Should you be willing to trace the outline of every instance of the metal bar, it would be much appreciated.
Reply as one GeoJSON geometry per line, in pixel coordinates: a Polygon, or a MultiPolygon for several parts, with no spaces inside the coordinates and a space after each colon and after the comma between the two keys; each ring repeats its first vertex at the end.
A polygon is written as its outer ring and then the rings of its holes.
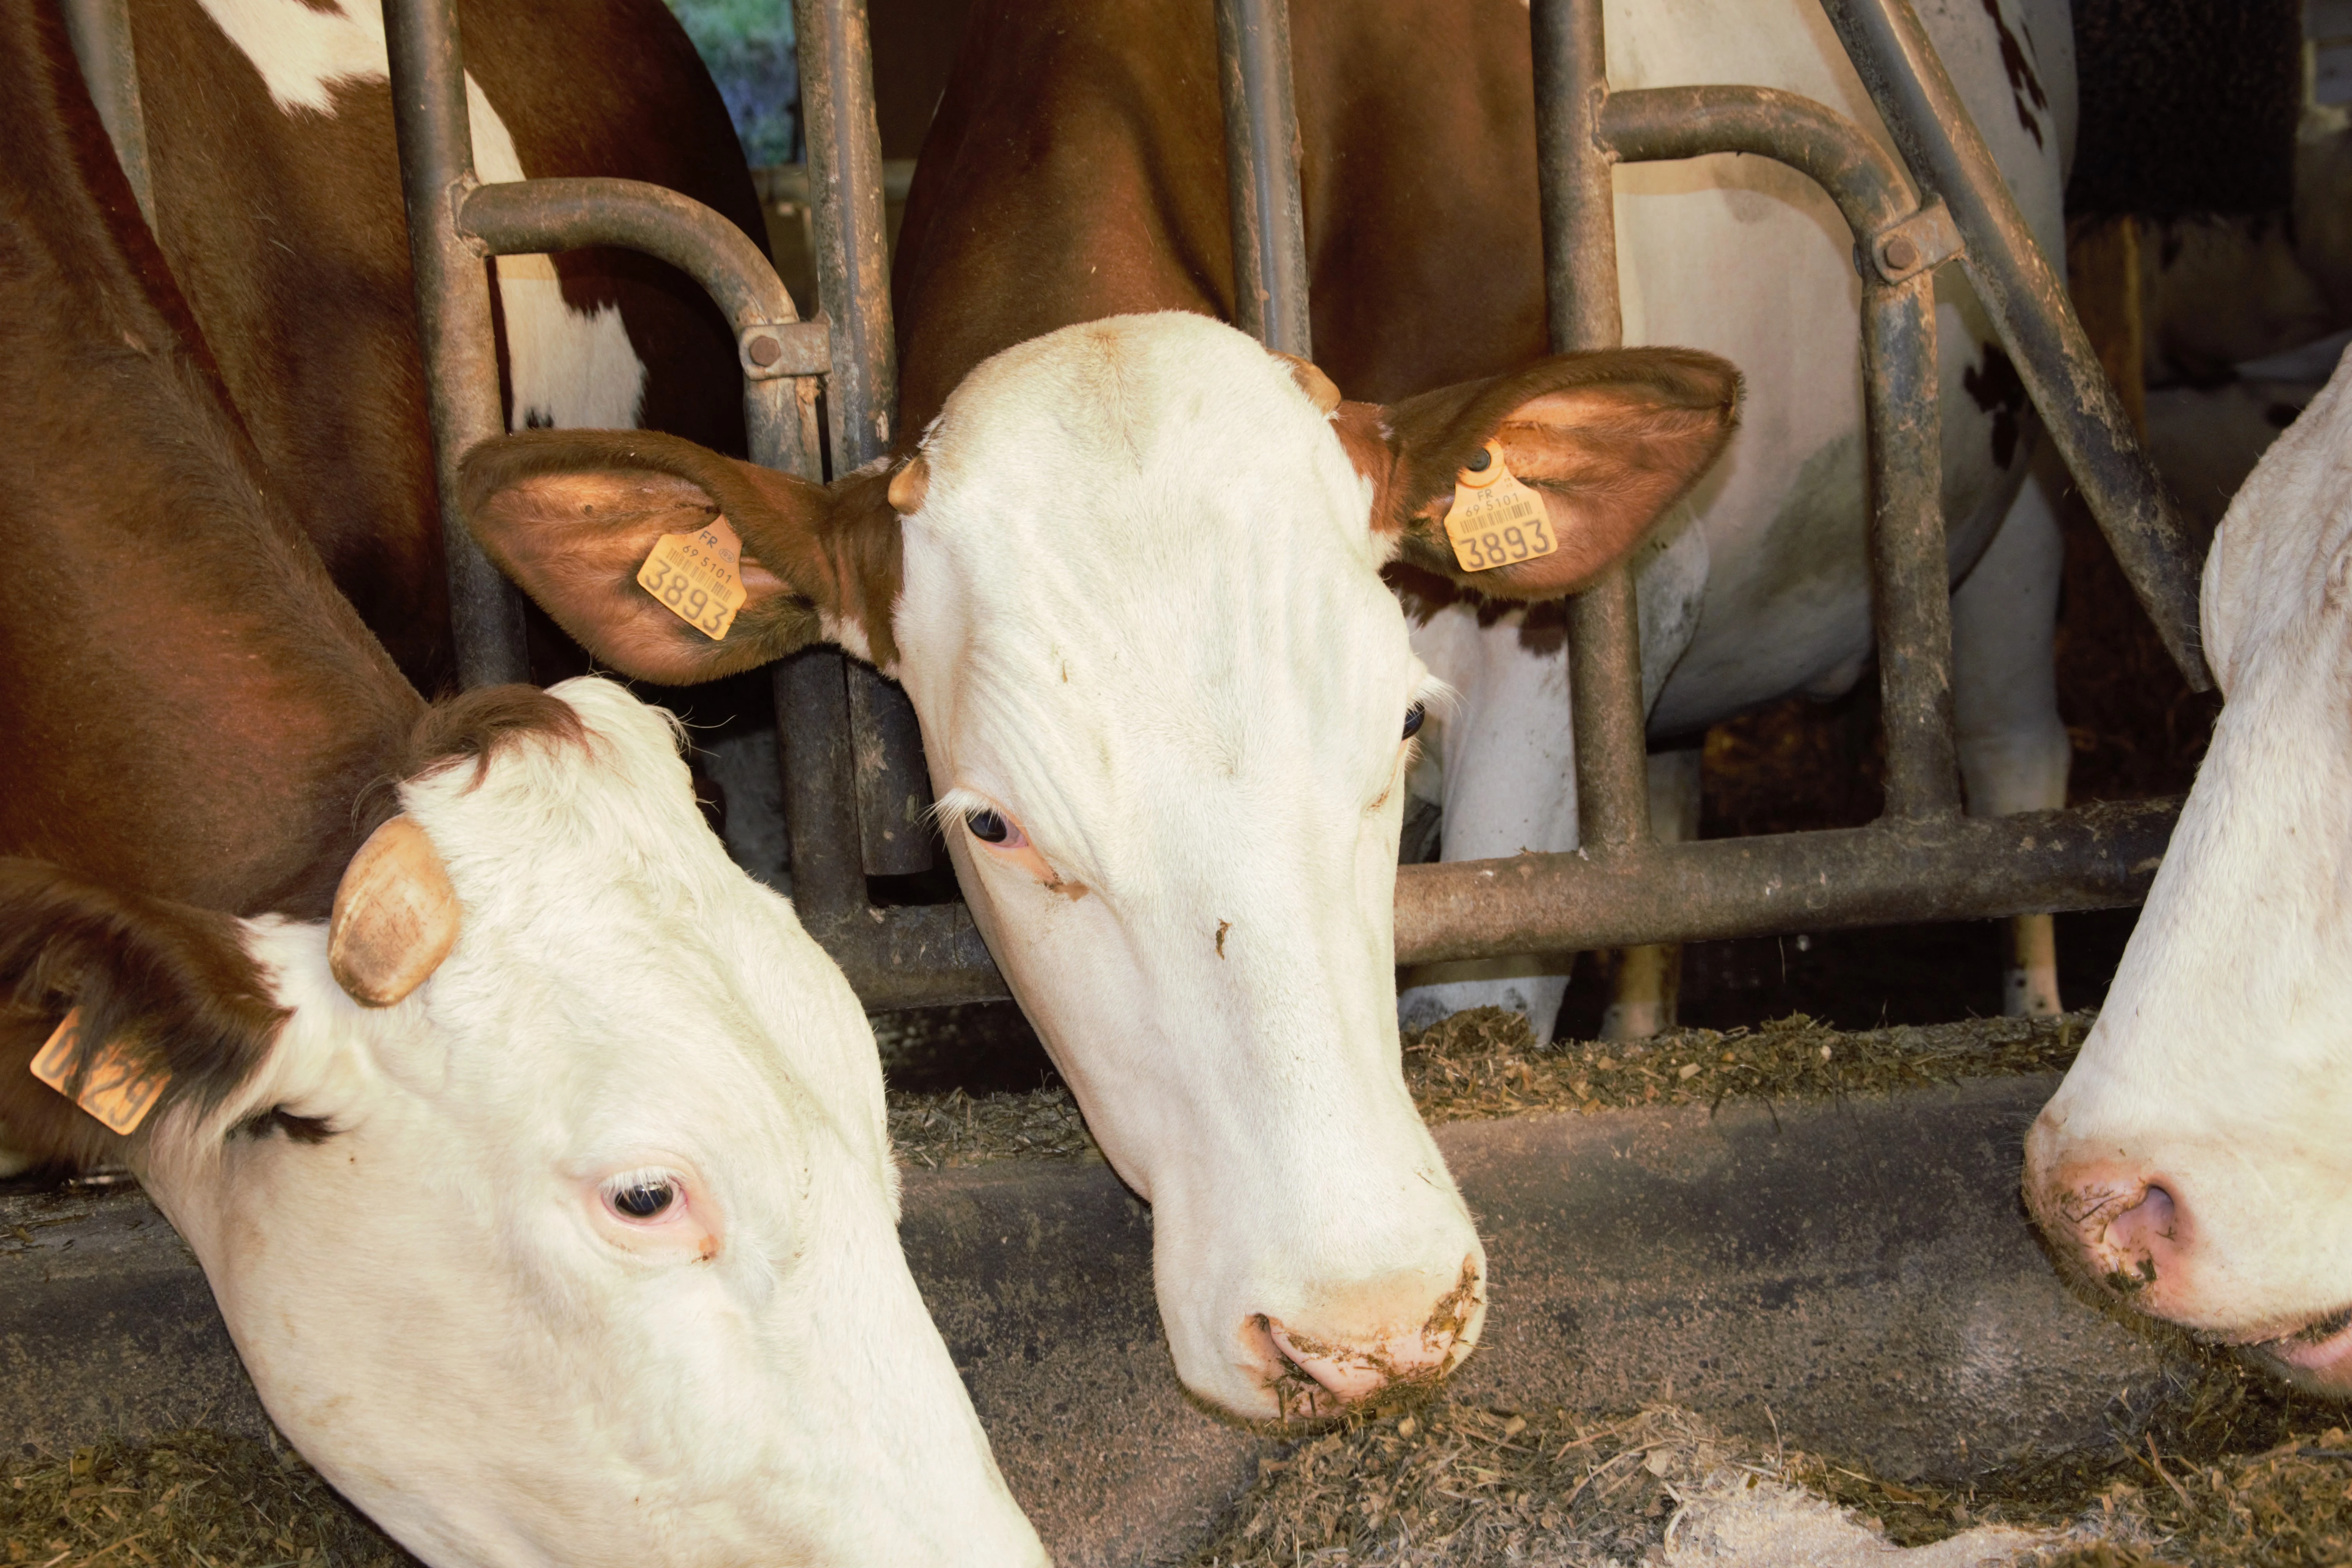
{"type": "Polygon", "coordinates": [[[737,333],[751,458],[763,465],[819,479],[821,451],[814,418],[815,382],[829,364],[829,334],[824,321],[801,322],[793,303],[763,252],[723,215],[690,198],[643,182],[602,178],[548,178],[477,187],[461,202],[457,230],[492,254],[532,254],[601,246],[623,247],[655,257],[686,272],[718,303],[737,333]]]}
{"type": "Polygon", "coordinates": [[[1651,844],[1400,868],[1396,915],[1399,963],[1482,958],[1530,951],[1570,951],[1921,921],[1990,918],[2029,908],[2063,910],[2111,907],[2141,901],[2165,850],[2180,802],[2172,800],[2117,803],[1988,819],[1958,816],[1878,823],[1861,828],[1673,844],[1651,844]]]}
{"type": "MultiPolygon", "coordinates": [[[[1539,182],[1551,346],[1556,353],[1612,348],[1622,343],[1611,157],[1600,138],[1600,120],[1608,98],[1601,0],[1535,0],[1531,9],[1539,182]]],[[[1621,564],[1603,574],[1570,605],[1570,683],[1574,728],[1580,842],[1590,847],[1645,841],[1649,828],[1637,602],[1630,571],[1621,564]]]]}
{"type": "Polygon", "coordinates": [[[1812,100],[1780,89],[1738,86],[1706,86],[1632,89],[1608,94],[1591,132],[1622,162],[1645,162],[1693,158],[1724,153],[1747,153],[1772,158],[1807,175],[1829,195],[1858,237],[1873,236],[1910,216],[1920,205],[1915,186],[1900,163],[1855,123],[1812,100]]]}
{"type": "Polygon", "coordinates": [[[803,922],[811,928],[866,909],[854,794],[848,786],[851,763],[842,658],[830,648],[812,648],[788,657],[773,667],[782,763],[783,802],[792,862],[793,899],[803,922]]]}
{"type": "Polygon", "coordinates": [[[1223,118],[1234,267],[1235,324],[1274,350],[1311,359],[1311,327],[1299,162],[1300,149],[1291,59],[1288,0],[1215,0],[1218,75],[1223,118]]]}
{"type": "Polygon", "coordinates": [[[1862,363],[1867,419],[1874,622],[1879,658],[1885,758],[1885,810],[1893,818],[1958,816],[1962,805],[1954,737],[1950,572],[1940,496],[1940,409],[1933,273],[1924,270],[1899,283],[1873,285],[1864,290],[1862,363]]]}
{"type": "Polygon", "coordinates": [[[100,118],[131,188],[135,201],[152,231],[156,222],[147,136],[128,0],[65,0],[62,16],[68,39],[100,118]]]}
{"type": "Polygon", "coordinates": [[[1927,191],[1942,197],[1967,247],[1969,274],[2039,412],[2161,637],[2193,689],[2210,688],[2199,639],[2197,565],[2185,531],[2073,309],[2062,279],[2043,256],[1908,0],[1822,0],[1823,8],[1906,161],[1927,191]]]}
{"type": "MultiPolygon", "coordinates": [[[[820,305],[834,326],[832,375],[826,390],[835,477],[858,468],[889,450],[898,397],[885,219],[885,175],[874,106],[866,0],[794,0],[820,305]]],[[[907,800],[927,809],[930,792],[917,723],[904,692],[866,664],[845,660],[844,682],[856,696],[845,710],[852,770],[839,783],[895,817],[907,800]]],[[[867,874],[890,875],[923,870],[932,863],[928,837],[898,832],[887,826],[860,832],[854,840],[877,850],[864,865],[867,874]]]]}
{"type": "Polygon", "coordinates": [[[457,228],[457,207],[476,186],[462,58],[454,0],[384,0],[387,51],[435,450],[454,640],[460,681],[467,687],[529,680],[529,664],[520,598],[474,542],[457,505],[457,465],[476,443],[504,433],[486,259],[457,228]]]}

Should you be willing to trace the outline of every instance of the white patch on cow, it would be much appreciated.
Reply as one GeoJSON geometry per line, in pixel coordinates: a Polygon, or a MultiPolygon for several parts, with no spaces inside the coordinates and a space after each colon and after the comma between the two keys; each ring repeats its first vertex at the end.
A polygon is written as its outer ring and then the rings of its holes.
{"type": "Polygon", "coordinates": [[[167,1110],[135,1159],[142,1182],[194,1247],[268,1413],[324,1476],[429,1563],[983,1563],[1039,1568],[1045,1553],[1011,1499],[897,1243],[898,1190],[873,1036],[846,982],[780,899],[743,876],[700,819],[670,719],[610,682],[583,679],[552,689],[588,725],[593,750],[528,737],[501,749],[478,777],[468,761],[401,787],[401,804],[442,858],[464,911],[457,947],[418,991],[390,1008],[356,1005],[330,975],[323,925],[269,918],[247,922],[247,943],[289,1015],[265,1065],[224,1104],[167,1110]],[[662,1182],[673,1200],[656,1222],[635,1223],[608,1200],[621,1184],[662,1182]],[[272,1108],[327,1123],[332,1135],[313,1143],[239,1123],[272,1108]]]}
{"type": "MultiPolygon", "coordinates": [[[[499,257],[494,263],[504,316],[513,395],[510,429],[536,426],[589,428],[633,428],[639,421],[646,374],[614,305],[578,310],[564,302],[553,259],[544,255],[499,257]]],[[[383,11],[368,0],[348,0],[332,9],[317,9],[301,0],[198,0],[214,21],[257,68],[278,107],[288,114],[333,114],[335,90],[389,81],[383,11]]],[[[484,184],[520,180],[526,176],[509,130],[469,72],[467,93],[476,172],[484,184]]]]}

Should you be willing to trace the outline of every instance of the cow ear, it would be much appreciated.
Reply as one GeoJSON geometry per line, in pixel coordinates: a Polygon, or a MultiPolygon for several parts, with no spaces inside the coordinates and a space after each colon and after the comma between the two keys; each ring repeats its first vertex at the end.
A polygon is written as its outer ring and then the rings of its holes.
{"type": "Polygon", "coordinates": [[[1336,422],[1356,464],[1376,481],[1374,525],[1401,534],[1400,559],[1501,599],[1541,599],[1574,592],[1630,552],[1661,514],[1687,492],[1721,453],[1737,424],[1739,377],[1728,362],[1694,350],[1643,348],[1556,356],[1512,374],[1435,390],[1383,408],[1342,404],[1336,422]],[[1559,548],[1549,554],[1489,571],[1464,571],[1444,530],[1458,477],[1492,441],[1499,444],[1510,474],[1534,489],[1543,503],[1559,548]]]}
{"type": "Polygon", "coordinates": [[[817,640],[834,640],[888,668],[897,663],[888,619],[899,580],[899,531],[888,498],[893,472],[866,469],[829,488],[717,454],[684,439],[651,432],[532,430],[488,440],[467,452],[460,467],[460,502],[469,528],[490,558],[587,650],[625,675],[674,685],[697,684],[764,664],[817,640]],[[672,611],[637,583],[637,574],[664,534],[693,532],[723,517],[743,543],[740,569],[748,597],[722,638],[715,640],[672,611]]]}
{"type": "Polygon", "coordinates": [[[67,1089],[89,1090],[94,1072],[133,1088],[101,1104],[111,1110],[135,1105],[138,1131],[153,1128],[163,1111],[184,1100],[209,1106],[238,1089],[267,1058],[286,1015],[243,942],[244,926],[231,916],[100,886],[44,862],[0,858],[0,1145],[37,1161],[84,1163],[121,1157],[123,1140],[30,1071],[32,1062],[68,1013],[75,1013],[77,1058],[67,1066],[67,1089]],[[155,1099],[145,1101],[141,1084],[152,1086],[155,1099]]]}

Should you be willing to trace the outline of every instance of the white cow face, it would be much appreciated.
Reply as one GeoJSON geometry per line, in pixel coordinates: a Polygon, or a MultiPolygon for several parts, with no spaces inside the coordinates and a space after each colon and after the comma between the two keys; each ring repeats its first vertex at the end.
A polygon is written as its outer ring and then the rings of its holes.
{"type": "Polygon", "coordinates": [[[1485,575],[1480,585],[1523,595],[1562,592],[1632,544],[1716,453],[1730,426],[1735,378],[1720,362],[1664,350],[1565,360],[1385,409],[1341,403],[1322,375],[1203,317],[1171,313],[1074,326],[997,355],[966,379],[912,458],[823,491],[653,437],[520,437],[484,450],[466,482],[475,527],[504,565],[605,658],[671,680],[768,657],[814,622],[903,679],[917,709],[959,879],[996,956],[1122,1177],[1153,1204],[1159,1297],[1179,1373],[1198,1394],[1245,1417],[1324,1412],[1447,1369],[1474,1344],[1485,1307],[1483,1250],[1402,1080],[1394,1014],[1391,906],[1412,715],[1436,696],[1379,571],[1398,554],[1454,570],[1440,523],[1458,470],[1495,437],[1515,474],[1538,484],[1562,545],[1555,555],[1485,575]],[[723,645],[682,643],[628,580],[656,533],[722,509],[768,572],[747,611],[785,633],[723,645]],[[787,626],[785,583],[808,600],[787,626]]]}
{"type": "Polygon", "coordinates": [[[2097,1025],[2028,1141],[2024,1192],[2062,1266],[2095,1293],[2225,1342],[2242,1343],[2305,1386],[2352,1397],[2352,371],[2340,367],[2332,384],[2270,451],[2230,507],[2205,568],[2202,615],[2207,652],[2228,702],[2097,1025]]]}
{"type": "Polygon", "coordinates": [[[142,1175],[201,1259],[271,1416],[332,1482],[432,1563],[1043,1563],[1043,1550],[1004,1489],[965,1394],[897,1247],[897,1189],[872,1035],[845,981],[778,899],[733,868],[698,816],[667,718],[593,679],[556,689],[587,723],[589,742],[509,740],[480,773],[465,762],[403,787],[403,805],[445,867],[462,914],[454,949],[413,995],[382,1009],[357,1005],[331,975],[325,927],[269,920],[250,923],[247,943],[289,1016],[263,1068],[216,1109],[169,1111],[146,1146],[142,1175]]]}

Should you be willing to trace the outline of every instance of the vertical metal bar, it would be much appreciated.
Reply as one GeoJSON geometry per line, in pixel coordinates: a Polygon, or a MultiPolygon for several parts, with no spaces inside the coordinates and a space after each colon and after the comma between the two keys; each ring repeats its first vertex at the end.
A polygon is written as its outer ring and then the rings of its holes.
{"type": "Polygon", "coordinates": [[[804,923],[824,940],[866,907],[854,795],[849,786],[851,758],[842,656],[828,648],[812,648],[780,660],[773,672],[782,756],[783,802],[791,858],[792,896],[804,923]]]}
{"type": "Polygon", "coordinates": [[[1286,0],[1215,0],[1219,82],[1223,115],[1234,276],[1236,324],[1275,350],[1308,359],[1312,353],[1308,274],[1306,260],[1297,127],[1286,0]]]}
{"type": "MultiPolygon", "coordinates": [[[[794,0],[820,304],[832,327],[832,372],[826,390],[834,475],[845,474],[885,454],[890,447],[897,391],[881,156],[873,96],[866,0],[794,0]]],[[[826,909],[800,879],[801,857],[833,852],[803,841],[808,832],[789,804],[815,791],[815,780],[791,778],[804,763],[839,768],[828,784],[851,812],[845,844],[867,847],[862,868],[877,876],[927,870],[932,860],[928,836],[898,830],[910,800],[918,816],[929,803],[929,786],[915,716],[903,691],[865,664],[822,653],[806,659],[834,664],[839,673],[819,701],[813,672],[797,705],[781,708],[796,897],[812,910],[826,909]]],[[[864,908],[865,889],[843,883],[842,895],[864,908]]]]}
{"type": "Polygon", "coordinates": [[[2063,281],[2044,258],[1908,0],[1822,0],[1823,7],[1916,179],[1928,194],[1941,195],[1964,242],[1968,272],[2023,382],[2159,635],[2193,689],[2210,689],[2199,641],[2197,563],[2178,516],[2135,436],[2130,420],[2072,308],[2063,281]]]}
{"type": "Polygon", "coordinates": [[[144,115],[127,0],[65,0],[63,18],[68,37],[95,107],[150,229],[156,222],[144,115]]]}
{"type": "Polygon", "coordinates": [[[457,503],[457,466],[469,447],[503,431],[486,258],[457,231],[457,206],[475,185],[463,61],[453,0],[384,0],[388,57],[432,426],[455,644],[460,679],[468,688],[530,679],[520,601],[471,538],[457,503]]]}
{"type": "Polygon", "coordinates": [[[1902,819],[1958,815],[1960,797],[1953,735],[1949,570],[1940,499],[1940,411],[1932,272],[1922,272],[1900,283],[1870,286],[1864,306],[1863,362],[1868,448],[1874,630],[1879,656],[1886,752],[1885,811],[1902,819]]]}
{"type": "MultiPolygon", "coordinates": [[[[1555,353],[1612,348],[1622,342],[1611,159],[1599,138],[1599,119],[1607,96],[1602,0],[1534,0],[1531,9],[1538,162],[1551,342],[1555,353]]],[[[1630,571],[1619,565],[1594,581],[1570,605],[1570,685],[1581,843],[1590,846],[1637,843],[1649,837],[1644,722],[1641,696],[1637,607],[1630,571]]]]}

